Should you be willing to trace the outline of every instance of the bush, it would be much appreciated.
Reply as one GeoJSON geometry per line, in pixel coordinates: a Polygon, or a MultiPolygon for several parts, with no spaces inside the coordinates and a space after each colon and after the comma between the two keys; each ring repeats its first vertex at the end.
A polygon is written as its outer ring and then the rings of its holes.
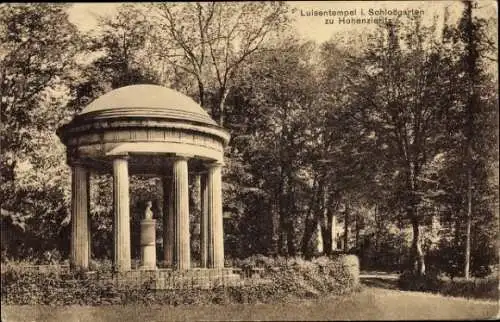
{"type": "Polygon", "coordinates": [[[329,294],[339,295],[357,290],[359,285],[359,262],[356,256],[340,256],[336,258],[321,257],[308,261],[298,257],[287,259],[283,257],[269,258],[260,255],[248,258],[236,264],[242,267],[251,266],[264,268],[266,277],[271,280],[271,283],[262,285],[247,285],[230,290],[232,298],[231,303],[275,302],[295,298],[316,298],[329,294]]]}
{"type": "Polygon", "coordinates": [[[496,276],[491,276],[486,278],[477,278],[469,280],[462,279],[446,280],[442,280],[439,292],[445,295],[456,296],[471,298],[498,299],[499,297],[499,284],[498,280],[496,276]]]}
{"type": "Polygon", "coordinates": [[[437,274],[432,273],[428,273],[424,275],[420,275],[414,272],[410,271],[404,271],[399,277],[398,284],[400,289],[405,290],[411,291],[434,292],[438,292],[440,285],[440,281],[437,274]]]}
{"type": "Polygon", "coordinates": [[[432,292],[439,293],[445,295],[472,298],[498,299],[499,295],[499,286],[498,278],[495,274],[486,278],[477,278],[468,280],[462,279],[452,279],[440,276],[432,273],[421,276],[415,274],[407,271],[401,274],[399,280],[399,287],[403,290],[415,291],[432,292]]]}
{"type": "Polygon", "coordinates": [[[189,288],[162,290],[152,290],[148,281],[136,286],[131,282],[119,288],[111,279],[112,273],[107,271],[110,263],[93,263],[97,273],[91,274],[69,272],[54,265],[50,271],[35,271],[25,269],[22,265],[14,264],[2,267],[1,280],[2,284],[1,295],[2,303],[30,305],[37,304],[64,305],[80,304],[91,305],[122,304],[136,303],[172,305],[189,304],[218,304],[241,303],[266,303],[281,302],[296,298],[315,298],[329,294],[344,294],[357,289],[359,277],[359,264],[355,256],[343,256],[332,259],[323,256],[308,262],[300,258],[284,259],[272,259],[261,256],[242,261],[240,265],[261,265],[265,270],[265,276],[269,283],[245,283],[240,286],[230,286],[216,285],[209,289],[189,288]]]}
{"type": "Polygon", "coordinates": [[[342,264],[345,271],[349,274],[349,278],[352,279],[353,283],[356,285],[359,283],[360,265],[358,257],[353,255],[346,255],[341,257],[342,264]]]}

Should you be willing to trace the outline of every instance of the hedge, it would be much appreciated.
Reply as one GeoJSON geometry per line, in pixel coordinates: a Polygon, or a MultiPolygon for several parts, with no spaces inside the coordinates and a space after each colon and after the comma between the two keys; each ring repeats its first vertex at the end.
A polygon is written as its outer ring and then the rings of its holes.
{"type": "Polygon", "coordinates": [[[401,274],[399,278],[399,287],[403,290],[430,292],[446,295],[470,298],[493,299],[498,300],[499,296],[499,281],[497,275],[492,275],[485,278],[475,278],[467,280],[460,278],[450,279],[432,273],[421,276],[415,274],[407,271],[401,274]]]}
{"type": "MultiPolygon", "coordinates": [[[[21,265],[4,267],[1,277],[1,300],[3,304],[31,305],[35,304],[56,305],[71,305],[75,304],[90,305],[125,304],[133,303],[173,305],[188,304],[207,304],[252,303],[271,303],[288,301],[292,299],[315,298],[330,294],[339,295],[349,293],[358,289],[359,273],[359,263],[355,256],[349,255],[332,259],[323,257],[308,261],[297,258],[286,260],[265,258],[264,262],[265,278],[271,281],[267,283],[246,283],[240,286],[228,286],[218,285],[209,289],[191,288],[160,290],[152,290],[145,284],[139,287],[126,286],[118,288],[109,280],[98,280],[90,278],[85,274],[66,272],[56,269],[52,271],[39,272],[23,269],[21,265]]],[[[247,261],[252,265],[252,260],[247,261]]]]}

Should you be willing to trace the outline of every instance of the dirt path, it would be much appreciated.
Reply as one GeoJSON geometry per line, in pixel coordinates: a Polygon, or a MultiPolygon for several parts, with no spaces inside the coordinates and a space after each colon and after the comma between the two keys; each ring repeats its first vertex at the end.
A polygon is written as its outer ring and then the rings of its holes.
{"type": "Polygon", "coordinates": [[[385,289],[394,290],[398,289],[397,285],[399,276],[398,274],[392,274],[373,272],[368,273],[364,273],[360,275],[360,280],[365,286],[385,289]]]}

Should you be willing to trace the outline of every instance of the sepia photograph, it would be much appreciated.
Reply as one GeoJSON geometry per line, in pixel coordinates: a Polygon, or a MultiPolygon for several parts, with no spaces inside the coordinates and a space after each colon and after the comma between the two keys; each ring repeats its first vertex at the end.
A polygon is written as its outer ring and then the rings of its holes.
{"type": "Polygon", "coordinates": [[[487,0],[454,0],[450,1],[308,1],[0,3],[0,116],[1,321],[205,321],[492,320],[500,318],[500,271],[498,2],[487,0]]]}

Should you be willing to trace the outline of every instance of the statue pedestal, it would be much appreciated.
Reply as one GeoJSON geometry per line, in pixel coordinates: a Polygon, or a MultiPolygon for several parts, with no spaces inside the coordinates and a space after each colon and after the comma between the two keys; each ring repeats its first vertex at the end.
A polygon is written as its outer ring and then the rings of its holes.
{"type": "Polygon", "coordinates": [[[143,219],[140,224],[141,226],[140,244],[141,246],[141,265],[138,269],[145,270],[156,270],[156,238],[155,234],[156,226],[156,219],[143,219]]]}

